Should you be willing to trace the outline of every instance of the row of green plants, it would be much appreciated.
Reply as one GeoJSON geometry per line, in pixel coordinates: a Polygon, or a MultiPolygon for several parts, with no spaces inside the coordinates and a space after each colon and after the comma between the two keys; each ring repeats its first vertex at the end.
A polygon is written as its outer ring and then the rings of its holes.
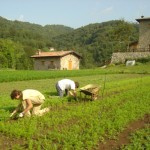
{"type": "Polygon", "coordinates": [[[26,71],[20,70],[22,71],[8,70],[1,70],[0,73],[0,82],[4,82],[19,81],[31,80],[46,79],[57,78],[74,77],[95,75],[102,74],[113,74],[117,73],[121,74],[125,73],[144,74],[149,74],[150,72],[150,68],[149,66],[150,64],[148,63],[144,65],[139,65],[126,67],[125,65],[113,66],[112,65],[108,66],[104,69],[100,68],[89,69],[77,70],[61,70],[47,71],[43,71],[37,70],[39,71],[31,70],[26,71]]]}
{"type": "MultiPolygon", "coordinates": [[[[150,103],[149,99],[150,95],[149,91],[150,77],[146,75],[124,75],[118,74],[120,75],[107,75],[96,75],[91,78],[91,76],[83,77],[75,77],[83,84],[87,84],[88,82],[97,83],[98,79],[102,83],[100,92],[100,96],[98,100],[94,101],[88,101],[84,100],[74,101],[68,102],[67,98],[60,99],[56,98],[47,98],[45,106],[51,105],[52,109],[49,113],[42,117],[26,118],[10,122],[8,118],[10,110],[14,108],[18,104],[14,101],[10,101],[7,96],[5,98],[5,91],[0,95],[3,100],[0,104],[1,110],[2,119],[0,122],[0,133],[13,139],[22,139],[22,145],[17,144],[12,146],[12,149],[26,149],[22,146],[25,144],[27,149],[52,149],[56,150],[61,149],[63,150],[68,149],[83,150],[87,149],[89,150],[94,148],[98,150],[98,144],[101,142],[105,143],[107,138],[117,140],[117,135],[125,129],[129,123],[142,117],[146,114],[150,113],[149,107],[150,103]],[[8,106],[4,107],[7,102],[8,106]]],[[[136,148],[134,142],[132,148],[136,148]]],[[[53,78],[50,83],[53,84],[53,78]]],[[[52,91],[55,90],[53,86],[52,91]]],[[[146,132],[146,137],[148,136],[146,132]]],[[[148,142],[145,143],[148,145],[148,142]]]]}
{"type": "Polygon", "coordinates": [[[47,71],[33,71],[35,70],[27,71],[2,71],[0,74],[0,82],[4,82],[19,81],[30,80],[45,79],[60,78],[58,77],[64,78],[69,76],[70,77],[83,76],[97,74],[103,74],[109,72],[107,73],[112,73],[112,72],[105,70],[107,71],[103,70],[97,69],[90,70],[90,69],[88,70],[73,70],[71,71],[67,70],[63,70],[47,71]]]}
{"type": "Polygon", "coordinates": [[[147,124],[146,128],[138,130],[134,133],[130,135],[130,137],[131,143],[128,145],[122,148],[124,150],[130,150],[134,149],[149,150],[150,148],[150,136],[147,135],[150,135],[150,126],[148,125],[147,124]]]}

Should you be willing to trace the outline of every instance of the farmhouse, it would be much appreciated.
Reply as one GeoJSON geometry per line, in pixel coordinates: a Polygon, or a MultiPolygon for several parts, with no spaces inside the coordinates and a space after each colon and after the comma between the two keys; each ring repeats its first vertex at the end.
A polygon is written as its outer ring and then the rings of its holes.
{"type": "Polygon", "coordinates": [[[142,15],[140,19],[137,19],[135,20],[139,22],[139,38],[138,47],[138,51],[150,51],[150,17],[148,18],[146,18],[143,16],[142,15]]]}
{"type": "Polygon", "coordinates": [[[79,68],[80,61],[81,57],[79,54],[74,51],[57,51],[43,52],[40,50],[38,50],[36,54],[30,57],[34,59],[34,69],[37,70],[52,70],[56,69],[61,70],[78,70],[79,68]]]}
{"type": "Polygon", "coordinates": [[[116,53],[113,53],[111,61],[111,63],[125,63],[126,60],[137,60],[135,59],[150,57],[150,18],[146,18],[143,16],[142,15],[140,19],[137,19],[135,20],[139,22],[139,40],[131,43],[129,46],[128,52],[123,52],[125,53],[120,52],[116,53]]]}

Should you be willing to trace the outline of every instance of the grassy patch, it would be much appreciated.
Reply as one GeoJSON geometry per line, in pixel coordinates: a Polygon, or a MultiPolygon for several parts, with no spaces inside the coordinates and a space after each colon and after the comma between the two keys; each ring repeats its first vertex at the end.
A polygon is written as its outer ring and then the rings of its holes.
{"type": "MultiPolygon", "coordinates": [[[[105,143],[105,138],[117,140],[117,135],[127,127],[129,123],[142,117],[146,114],[150,113],[149,107],[150,103],[149,99],[150,95],[150,77],[148,74],[124,73],[123,74],[119,73],[108,74],[104,73],[100,74],[92,72],[92,71],[83,76],[81,75],[67,76],[67,78],[80,82],[80,87],[90,84],[97,84],[101,87],[98,100],[92,101],[84,101],[80,100],[80,92],[78,92],[79,101],[68,101],[67,96],[61,99],[52,96],[57,95],[55,87],[56,81],[64,77],[63,74],[54,78],[42,79],[22,81],[4,82],[0,84],[0,91],[1,89],[0,98],[0,135],[2,135],[0,139],[1,142],[0,149],[4,148],[9,149],[65,149],[80,149],[80,150],[97,148],[97,145],[100,141],[105,143]],[[36,117],[20,119],[15,121],[9,119],[10,112],[14,109],[17,104],[17,102],[10,99],[9,95],[12,89],[18,89],[22,90],[27,88],[31,88],[39,90],[46,96],[46,102],[42,107],[51,106],[51,111],[42,117],[36,117]],[[10,144],[9,144],[3,140],[9,139],[10,144]]],[[[144,135],[148,139],[147,129],[136,134],[144,135]]],[[[132,145],[136,145],[136,141],[132,139],[132,145]]],[[[143,135],[138,139],[144,139],[143,135]]],[[[149,145],[147,141],[144,145],[149,145]]]]}

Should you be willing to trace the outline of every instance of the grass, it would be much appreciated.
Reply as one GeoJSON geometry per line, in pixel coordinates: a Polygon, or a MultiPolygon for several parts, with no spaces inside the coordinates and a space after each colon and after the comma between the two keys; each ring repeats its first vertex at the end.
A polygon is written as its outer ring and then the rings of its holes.
{"type": "Polygon", "coordinates": [[[4,82],[21,81],[32,80],[49,79],[61,78],[74,77],[80,77],[97,75],[110,74],[150,74],[150,63],[143,64],[145,65],[138,64],[134,66],[130,66],[126,67],[125,65],[112,66],[108,66],[108,67],[104,69],[100,68],[89,69],[77,70],[64,70],[46,71],[42,71],[28,70],[24,71],[22,70],[18,71],[10,70],[1,70],[0,73],[0,82],[4,82]]]}
{"type": "MultiPolygon", "coordinates": [[[[9,145],[4,144],[0,146],[1,150],[4,146],[7,149],[52,149],[56,150],[58,149],[67,150],[74,149],[79,150],[90,149],[96,149],[99,142],[105,142],[105,138],[116,139],[118,134],[124,130],[129,123],[142,117],[146,114],[150,113],[149,107],[150,105],[149,97],[150,83],[150,77],[148,73],[142,73],[144,69],[142,71],[134,69],[127,72],[125,70],[121,74],[118,66],[114,67],[108,67],[108,70],[102,70],[102,72],[97,72],[102,69],[95,69],[95,71],[85,70],[79,72],[75,70],[76,74],[71,74],[71,76],[67,76],[67,70],[65,78],[66,77],[79,82],[81,87],[90,83],[93,84],[97,84],[101,87],[98,100],[94,101],[75,101],[73,100],[69,102],[67,97],[62,99],[56,98],[49,98],[49,95],[56,95],[55,82],[65,76],[62,71],[62,77],[60,72],[56,72],[55,78],[51,77],[42,79],[41,77],[35,80],[25,80],[17,81],[16,77],[12,82],[5,81],[0,84],[0,119],[1,117],[0,126],[0,135],[3,136],[10,141],[9,145]],[[16,89],[22,90],[27,88],[31,88],[39,90],[46,96],[46,101],[43,107],[50,106],[53,108],[49,113],[42,117],[36,117],[20,119],[15,121],[10,121],[9,118],[10,112],[14,109],[17,104],[17,101],[10,100],[10,94],[11,90],[16,89]],[[13,139],[15,139],[15,144],[13,143],[13,139]],[[103,99],[101,98],[103,93],[103,99]]],[[[131,146],[134,150],[136,144],[135,140],[132,140],[131,146]]],[[[148,139],[148,134],[142,130],[139,134],[145,135],[148,139]]],[[[41,75],[49,73],[50,72],[43,71],[41,75]]],[[[0,141],[5,142],[0,137],[0,141]]],[[[78,90],[78,96],[81,94],[78,90]]],[[[121,68],[126,69],[123,65],[121,68]]],[[[144,143],[148,145],[148,141],[144,143]]],[[[145,67],[141,66],[139,67],[143,68],[145,67]]]]}
{"type": "Polygon", "coordinates": [[[150,126],[147,126],[146,128],[138,130],[130,136],[131,142],[132,143],[128,145],[123,147],[122,149],[125,150],[136,149],[140,149],[145,150],[143,149],[149,150],[150,148],[150,137],[146,135],[150,135],[150,126]]]}

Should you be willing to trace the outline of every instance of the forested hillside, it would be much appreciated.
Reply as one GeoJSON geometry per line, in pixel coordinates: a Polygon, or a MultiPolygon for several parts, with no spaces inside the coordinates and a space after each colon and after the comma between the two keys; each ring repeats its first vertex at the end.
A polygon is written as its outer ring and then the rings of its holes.
{"type": "Polygon", "coordinates": [[[82,68],[87,68],[104,65],[104,64],[109,62],[112,52],[117,51],[126,51],[128,44],[131,42],[138,40],[138,24],[130,23],[123,20],[117,20],[100,23],[90,24],[81,28],[75,29],[61,25],[49,25],[43,26],[36,24],[32,24],[27,22],[13,21],[8,20],[4,18],[0,17],[0,68],[26,69],[32,69],[32,61],[29,57],[34,54],[37,49],[41,49],[44,51],[48,51],[49,47],[53,47],[57,50],[75,50],[83,56],[81,63],[82,68]]]}
{"type": "Polygon", "coordinates": [[[57,49],[71,49],[69,48],[76,50],[81,53],[83,57],[82,64],[84,66],[88,67],[92,67],[93,63],[95,65],[102,65],[110,61],[110,59],[112,52],[121,51],[126,51],[129,44],[131,42],[138,40],[138,25],[136,24],[126,22],[123,20],[114,20],[116,21],[111,21],[100,23],[92,24],[79,28],[68,34],[58,36],[53,38],[55,43],[57,47],[57,49]]]}

